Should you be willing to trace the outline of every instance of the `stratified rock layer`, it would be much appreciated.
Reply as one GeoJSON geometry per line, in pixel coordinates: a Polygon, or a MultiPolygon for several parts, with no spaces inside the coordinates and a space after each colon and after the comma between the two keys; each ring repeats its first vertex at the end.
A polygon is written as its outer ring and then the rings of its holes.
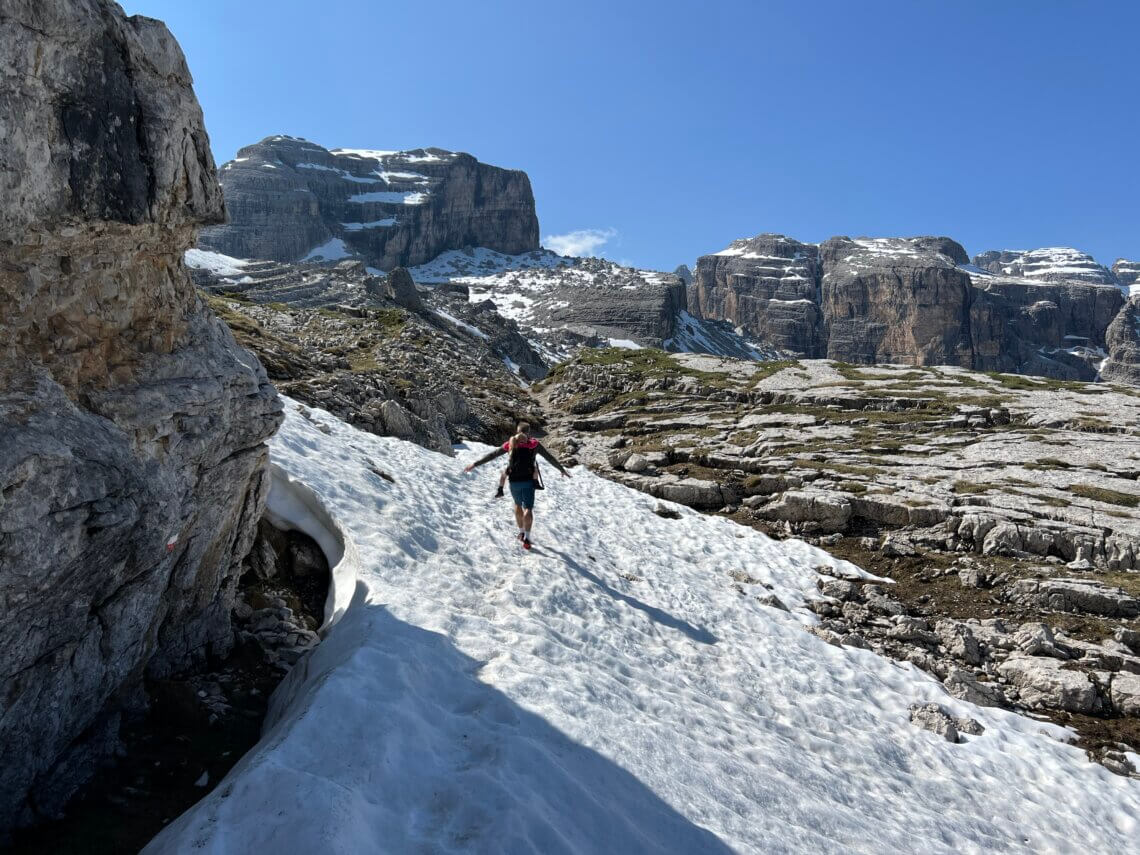
{"type": "MultiPolygon", "coordinates": [[[[841,361],[866,364],[956,365],[977,370],[1006,371],[1076,380],[1095,380],[1107,346],[1106,331],[1124,303],[1117,275],[1078,250],[1066,249],[982,253],[971,262],[964,249],[948,237],[882,238],[833,238],[816,247],[778,235],[761,235],[700,259],[689,293],[689,311],[700,317],[728,320],[759,341],[789,355],[823,355],[841,361]]],[[[1126,262],[1116,265],[1127,273],[1126,262]]]]}
{"type": "Polygon", "coordinates": [[[968,314],[970,295],[970,276],[958,268],[953,257],[943,253],[944,245],[934,238],[902,239],[851,239],[839,237],[828,240],[819,248],[824,264],[821,294],[822,311],[827,329],[827,357],[848,362],[971,365],[968,314]]]}
{"type": "Polygon", "coordinates": [[[1113,264],[1112,271],[1122,289],[1127,293],[1131,294],[1134,287],[1140,286],[1140,261],[1132,261],[1120,258],[1113,264]]]}
{"type": "Polygon", "coordinates": [[[120,714],[140,702],[142,677],[169,673],[232,644],[229,614],[236,578],[264,503],[266,452],[263,442],[280,422],[280,404],[260,365],[198,300],[180,258],[201,223],[222,221],[222,199],[190,76],[177,43],[161,23],[143,17],[126,18],[115,4],[104,0],[5,3],[0,14],[0,116],[4,116],[0,145],[0,588],[0,745],[0,830],[55,814],[104,753],[115,748],[120,714]]]}
{"type": "Polygon", "coordinates": [[[525,172],[486,165],[469,155],[432,148],[401,152],[338,149],[330,151],[314,143],[287,136],[273,136],[240,150],[237,157],[221,167],[220,176],[230,223],[201,231],[201,244],[231,256],[282,261],[317,259],[336,260],[352,255],[381,270],[422,264],[449,250],[478,245],[513,255],[538,249],[539,229],[530,182],[525,172]]]}
{"type": "Polygon", "coordinates": [[[698,317],[730,320],[750,333],[786,353],[811,357],[822,356],[825,348],[818,294],[820,273],[819,248],[778,235],[764,234],[751,239],[735,241],[730,247],[716,254],[701,257],[688,291],[689,311],[698,317]]]}
{"type": "Polygon", "coordinates": [[[1140,385],[1140,294],[1130,298],[1110,325],[1106,334],[1106,348],[1110,356],[1100,369],[1103,379],[1140,385]]]}

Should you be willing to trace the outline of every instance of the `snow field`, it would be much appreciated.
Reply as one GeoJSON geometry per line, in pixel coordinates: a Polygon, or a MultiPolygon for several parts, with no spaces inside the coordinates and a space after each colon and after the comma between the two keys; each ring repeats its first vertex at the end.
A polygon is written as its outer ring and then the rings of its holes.
{"type": "Polygon", "coordinates": [[[533,552],[519,549],[508,504],[490,499],[500,467],[491,464],[466,477],[460,469],[485,449],[462,447],[454,460],[394,439],[359,432],[329,415],[288,401],[286,422],[271,444],[273,460],[290,479],[310,487],[360,563],[352,602],[317,650],[298,665],[278,691],[264,738],[214,791],[152,842],[147,853],[193,852],[853,852],[1126,851],[1134,844],[1140,787],[1087,761],[1082,751],[1060,742],[1061,728],[956,701],[918,670],[865,651],[832,647],[802,629],[815,618],[801,606],[814,593],[819,564],[853,576],[859,570],[799,541],[776,542],[738,525],[678,507],[679,520],[655,515],[656,500],[578,469],[570,481],[547,469],[547,490],[539,495],[533,552]],[[909,705],[928,700],[983,722],[987,732],[955,746],[909,723],[909,705]],[[755,596],[775,593],[791,612],[760,604],[755,596]]]}
{"type": "Polygon", "coordinates": [[[198,269],[205,269],[219,276],[241,276],[249,260],[236,258],[216,252],[197,248],[185,250],[184,257],[184,262],[189,268],[198,269]]]}

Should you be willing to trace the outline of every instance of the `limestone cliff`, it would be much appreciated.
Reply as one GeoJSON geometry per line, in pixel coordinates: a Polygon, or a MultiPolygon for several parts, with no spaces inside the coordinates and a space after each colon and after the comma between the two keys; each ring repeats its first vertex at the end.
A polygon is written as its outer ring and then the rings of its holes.
{"type": "Polygon", "coordinates": [[[538,249],[539,231],[532,190],[526,173],[482,164],[470,155],[433,148],[402,152],[343,149],[329,150],[306,140],[277,135],[241,149],[236,158],[221,167],[220,178],[230,219],[228,224],[202,230],[201,245],[231,256],[286,261],[314,259],[338,260],[352,255],[381,270],[421,264],[450,249],[479,246],[514,255],[538,249]]]}
{"type": "Polygon", "coordinates": [[[850,239],[843,237],[827,240],[819,250],[824,263],[821,304],[827,330],[827,357],[848,362],[971,365],[967,312],[970,296],[970,278],[939,245],[930,246],[933,239],[850,239]]]}
{"type": "Polygon", "coordinates": [[[970,260],[962,246],[947,237],[829,239],[817,247],[777,235],[764,235],[736,242],[719,253],[701,257],[689,294],[689,311],[701,317],[727,320],[742,327],[745,332],[789,355],[823,355],[846,362],[958,365],[979,370],[1007,371],[1077,380],[1094,380],[1106,346],[1106,331],[1124,302],[1117,275],[1077,250],[1059,248],[1029,251],[990,251],[970,260]]]}
{"type": "Polygon", "coordinates": [[[758,338],[786,353],[811,357],[821,356],[824,349],[818,293],[820,273],[819,248],[779,235],[763,234],[751,239],[734,241],[726,250],[699,258],[696,272],[688,288],[689,311],[699,317],[729,320],[758,338]]]}
{"type": "Polygon", "coordinates": [[[1140,294],[1130,298],[1110,325],[1106,334],[1106,348],[1110,356],[1101,369],[1102,377],[1106,380],[1136,384],[1140,385],[1140,294]]]}
{"type": "Polygon", "coordinates": [[[125,16],[111,0],[6,0],[0,7],[0,339],[0,717],[0,830],[55,813],[104,753],[114,748],[121,713],[140,703],[143,676],[167,674],[232,644],[229,611],[240,562],[247,551],[265,500],[266,439],[280,423],[280,404],[260,365],[200,302],[181,261],[200,224],[221,222],[224,207],[190,75],[176,41],[159,21],[125,16]]]}

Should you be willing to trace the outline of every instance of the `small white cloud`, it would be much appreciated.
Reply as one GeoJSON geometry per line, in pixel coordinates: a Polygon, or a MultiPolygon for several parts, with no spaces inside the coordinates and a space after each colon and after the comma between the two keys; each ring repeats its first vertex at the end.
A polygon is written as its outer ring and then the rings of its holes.
{"type": "Polygon", "coordinates": [[[590,256],[599,254],[599,249],[617,235],[616,229],[581,229],[558,235],[549,235],[543,239],[543,246],[561,255],[572,256],[590,256]]]}

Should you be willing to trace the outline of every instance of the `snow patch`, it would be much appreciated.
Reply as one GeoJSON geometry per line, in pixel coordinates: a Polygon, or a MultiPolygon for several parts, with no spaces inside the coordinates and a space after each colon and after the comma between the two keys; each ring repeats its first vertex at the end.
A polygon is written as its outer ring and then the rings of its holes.
{"type": "Polygon", "coordinates": [[[306,261],[314,260],[337,261],[350,257],[354,254],[349,250],[341,238],[333,238],[325,243],[310,250],[301,260],[306,261]]]}
{"type": "Polygon", "coordinates": [[[358,231],[375,228],[383,228],[395,226],[397,222],[396,218],[386,218],[368,222],[363,222],[341,223],[341,226],[348,231],[358,231]]]}
{"type": "Polygon", "coordinates": [[[632,340],[628,339],[609,338],[608,342],[611,347],[627,349],[643,349],[642,345],[640,345],[632,340]]]}
{"type": "Polygon", "coordinates": [[[927,674],[864,650],[832,646],[803,630],[816,619],[802,606],[816,591],[817,565],[839,575],[862,575],[858,569],[798,540],[776,542],[751,529],[675,506],[677,520],[655,515],[657,500],[577,468],[572,479],[551,478],[539,500],[533,552],[519,550],[508,510],[486,500],[499,473],[491,465],[465,478],[460,467],[487,449],[462,446],[460,462],[390,437],[377,437],[287,399],[285,423],[270,443],[272,459],[292,481],[307,484],[361,560],[352,597],[341,618],[275,693],[263,739],[212,792],[154,839],[144,852],[392,852],[419,851],[701,852],[1066,851],[1132,851],[1140,812],[1140,788],[1090,762],[1061,727],[953,699],[927,674]],[[982,722],[986,732],[956,746],[909,723],[909,706],[929,701],[982,722]],[[373,474],[372,465],[394,474],[394,484],[373,474]],[[789,612],[760,602],[774,594],[789,612]]]}
{"type": "Polygon", "coordinates": [[[197,248],[193,248],[185,251],[183,258],[187,267],[194,269],[205,269],[218,276],[238,276],[242,274],[245,266],[249,264],[249,260],[231,257],[217,252],[197,248]]]}
{"type": "Polygon", "coordinates": [[[417,191],[375,191],[350,196],[347,201],[357,203],[365,203],[376,202],[392,204],[417,205],[422,204],[428,200],[428,193],[417,191]]]}
{"type": "Polygon", "coordinates": [[[452,324],[484,340],[489,339],[488,335],[474,326],[461,320],[442,310],[435,310],[435,314],[452,324]]]}

